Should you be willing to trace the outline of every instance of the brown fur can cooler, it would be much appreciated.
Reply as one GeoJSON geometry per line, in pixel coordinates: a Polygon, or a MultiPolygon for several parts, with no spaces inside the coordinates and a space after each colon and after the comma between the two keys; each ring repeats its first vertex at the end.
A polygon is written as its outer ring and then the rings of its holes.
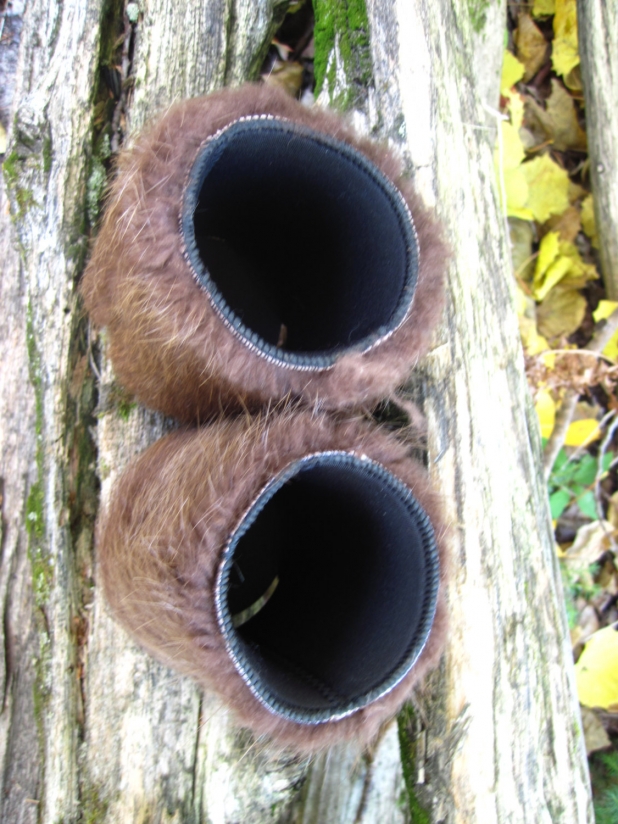
{"type": "Polygon", "coordinates": [[[200,429],[172,432],[145,451],[120,478],[98,525],[98,554],[105,593],[113,612],[135,639],[160,660],[218,693],[243,725],[297,751],[310,752],[347,738],[369,741],[410,695],[413,685],[438,661],[446,623],[441,581],[444,575],[444,533],[437,500],[423,468],[410,458],[407,449],[390,435],[361,421],[300,412],[285,412],[251,419],[227,420],[200,429]]]}
{"type": "Polygon", "coordinates": [[[442,306],[445,251],[436,222],[419,200],[393,152],[355,134],[342,118],[328,111],[305,108],[279,91],[262,86],[246,86],[175,104],[119,156],[117,175],[109,193],[105,216],[81,287],[94,324],[108,327],[110,353],[119,380],[145,404],[184,421],[205,420],[227,410],[254,409],[289,396],[326,409],[352,408],[375,403],[402,383],[427,347],[442,306]]]}

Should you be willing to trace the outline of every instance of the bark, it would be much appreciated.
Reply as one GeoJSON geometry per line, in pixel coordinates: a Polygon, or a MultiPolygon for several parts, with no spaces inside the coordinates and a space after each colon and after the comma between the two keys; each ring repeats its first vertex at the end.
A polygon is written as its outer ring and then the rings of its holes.
{"type": "Polygon", "coordinates": [[[87,250],[87,206],[94,219],[102,169],[97,135],[110,45],[122,34],[124,91],[114,111],[115,134],[130,133],[171,100],[239,81],[254,73],[284,5],[273,0],[146,0],[132,23],[117,0],[31,0],[25,14],[6,173],[13,223],[3,208],[1,349],[2,563],[1,574],[4,703],[0,716],[1,820],[14,822],[318,822],[367,824],[410,820],[403,783],[434,821],[591,821],[588,781],[564,612],[539,459],[538,436],[526,389],[511,290],[508,245],[496,199],[491,158],[496,125],[481,104],[495,105],[504,20],[503,7],[467,4],[374,0],[367,3],[366,39],[353,52],[358,60],[346,66],[346,20],[339,18],[334,43],[318,44],[334,69],[323,93],[355,105],[358,123],[401,145],[427,200],[437,204],[453,246],[446,323],[421,373],[429,425],[430,469],[443,490],[452,525],[451,639],[442,668],[420,694],[415,708],[389,727],[368,754],[349,744],[310,761],[290,758],[236,730],[224,707],[142,653],[110,618],[97,583],[92,534],[96,510],[127,461],[174,423],[133,404],[114,380],[103,337],[94,341],[75,294],[87,250]]]}
{"type": "Polygon", "coordinates": [[[618,168],[616,161],[618,154],[618,111],[615,103],[618,98],[618,3],[600,0],[578,0],[579,47],[581,59],[581,71],[584,84],[587,132],[596,223],[599,240],[599,254],[602,272],[608,296],[611,300],[618,300],[618,168]]]}

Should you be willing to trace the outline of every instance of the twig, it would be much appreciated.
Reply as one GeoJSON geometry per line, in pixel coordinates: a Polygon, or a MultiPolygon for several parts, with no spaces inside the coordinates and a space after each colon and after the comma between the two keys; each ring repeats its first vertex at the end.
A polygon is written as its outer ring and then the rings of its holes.
{"type": "MultiPolygon", "coordinates": [[[[579,395],[575,390],[568,390],[565,394],[560,408],[557,414],[553,431],[545,447],[543,457],[543,473],[546,481],[548,480],[556,458],[564,443],[576,406],[579,395]]],[[[597,330],[593,338],[584,349],[578,351],[585,352],[598,353],[602,351],[618,329],[618,309],[616,309],[607,320],[603,327],[597,330]]]]}
{"type": "Polygon", "coordinates": [[[597,513],[601,527],[608,539],[615,555],[618,548],[613,535],[613,531],[609,531],[605,525],[605,516],[603,509],[601,482],[604,475],[603,462],[603,458],[607,451],[618,428],[618,418],[615,411],[612,413],[614,418],[606,433],[600,446],[597,462],[597,470],[595,478],[594,494],[597,513]]]}
{"type": "Polygon", "coordinates": [[[562,403],[556,415],[553,431],[544,449],[543,458],[543,471],[546,482],[548,481],[555,461],[564,443],[569,426],[576,407],[579,395],[575,390],[567,390],[563,398],[562,403]]]}

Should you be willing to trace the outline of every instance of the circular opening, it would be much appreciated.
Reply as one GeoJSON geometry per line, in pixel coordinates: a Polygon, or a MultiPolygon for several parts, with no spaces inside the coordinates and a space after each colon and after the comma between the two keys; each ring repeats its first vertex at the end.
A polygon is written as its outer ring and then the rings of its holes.
{"type": "Polygon", "coordinates": [[[352,147],[313,130],[282,120],[260,117],[235,122],[205,144],[194,164],[185,196],[182,219],[187,248],[198,281],[207,289],[217,309],[244,340],[272,359],[318,369],[333,363],[338,353],[354,347],[364,350],[396,328],[403,320],[413,299],[418,261],[418,247],[410,213],[399,191],[370,161],[352,147]]]}
{"type": "Polygon", "coordinates": [[[295,462],[263,491],[232,537],[220,569],[216,596],[220,624],[238,671],[252,690],[272,711],[302,723],[318,723],[347,715],[390,691],[412,667],[426,642],[435,611],[439,570],[432,524],[408,488],[379,464],[344,453],[328,451],[295,462]]]}

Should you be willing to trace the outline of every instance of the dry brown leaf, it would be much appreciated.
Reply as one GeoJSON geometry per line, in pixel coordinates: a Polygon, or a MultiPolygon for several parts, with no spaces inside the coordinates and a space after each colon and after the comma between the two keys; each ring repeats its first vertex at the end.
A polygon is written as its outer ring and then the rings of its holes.
{"type": "Polygon", "coordinates": [[[581,76],[581,70],[579,63],[562,78],[567,88],[572,92],[578,93],[583,91],[583,84],[581,76]]]}
{"type": "Polygon", "coordinates": [[[579,210],[575,206],[570,206],[565,212],[560,215],[551,216],[544,226],[551,231],[558,232],[561,240],[569,241],[573,242],[581,228],[581,218],[579,210]]]}
{"type": "Polygon", "coordinates": [[[517,57],[525,65],[524,82],[528,82],[539,70],[545,61],[548,48],[548,44],[544,36],[529,15],[524,13],[519,16],[517,28],[514,33],[514,39],[517,50],[517,57]]]}
{"type": "Polygon", "coordinates": [[[568,336],[578,329],[584,318],[587,304],[583,296],[575,289],[558,286],[553,288],[539,305],[537,311],[537,320],[539,333],[549,340],[563,336],[568,336]]]}
{"type": "Polygon", "coordinates": [[[597,562],[602,555],[611,547],[610,537],[614,531],[612,525],[609,521],[597,521],[583,526],[578,530],[575,540],[564,556],[563,561],[577,565],[588,566],[597,562]]]}
{"type": "Polygon", "coordinates": [[[579,124],[576,108],[573,99],[569,93],[555,77],[552,81],[552,91],[550,96],[547,100],[545,109],[529,96],[526,100],[526,126],[536,136],[540,143],[549,140],[554,148],[559,151],[574,150],[583,152],[587,150],[587,141],[585,133],[579,124]]]}
{"type": "Polygon", "coordinates": [[[595,358],[575,351],[571,354],[552,355],[548,352],[544,355],[533,357],[531,352],[526,351],[526,373],[529,385],[534,387],[543,386],[556,392],[566,389],[582,394],[586,392],[593,386],[602,385],[608,394],[612,394],[618,381],[618,367],[610,365],[602,358],[595,358]],[[552,363],[549,358],[554,358],[552,363]]]}
{"type": "Polygon", "coordinates": [[[588,194],[587,190],[580,185],[576,183],[569,179],[568,192],[568,200],[571,205],[582,199],[586,197],[588,194]]]}
{"type": "Polygon", "coordinates": [[[582,706],[581,709],[583,730],[587,755],[595,751],[611,747],[611,742],[603,725],[593,710],[582,706]]]}

